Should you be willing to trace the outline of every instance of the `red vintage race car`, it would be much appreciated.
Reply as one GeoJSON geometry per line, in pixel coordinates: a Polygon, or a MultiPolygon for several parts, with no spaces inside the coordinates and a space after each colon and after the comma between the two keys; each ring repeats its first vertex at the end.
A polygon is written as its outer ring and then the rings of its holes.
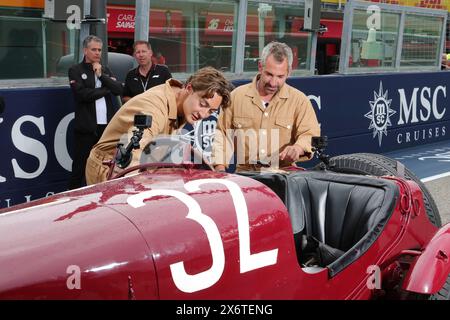
{"type": "Polygon", "coordinates": [[[230,174],[201,169],[192,164],[148,163],[126,171],[127,176],[0,211],[0,299],[376,299],[450,299],[450,225],[440,228],[440,218],[434,202],[426,189],[410,171],[388,158],[371,154],[354,154],[335,157],[327,164],[328,170],[318,167],[314,170],[294,170],[281,172],[230,174]]]}

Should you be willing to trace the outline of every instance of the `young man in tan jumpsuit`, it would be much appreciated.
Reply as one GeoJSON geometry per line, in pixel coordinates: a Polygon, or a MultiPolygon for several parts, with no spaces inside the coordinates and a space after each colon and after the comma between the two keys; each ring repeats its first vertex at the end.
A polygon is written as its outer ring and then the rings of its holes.
{"type": "Polygon", "coordinates": [[[293,59],[292,51],[285,43],[271,42],[263,49],[258,73],[251,83],[236,88],[231,95],[231,106],[220,113],[213,149],[213,160],[216,170],[223,171],[230,161],[234,151],[237,155],[236,170],[241,171],[260,170],[262,166],[269,166],[275,169],[288,166],[294,162],[310,160],[313,155],[311,148],[311,137],[320,135],[320,128],[313,108],[308,98],[301,92],[285,83],[287,78],[290,73],[293,59]]]}
{"type": "Polygon", "coordinates": [[[106,128],[100,140],[92,149],[86,165],[86,178],[87,184],[99,183],[106,180],[109,168],[103,161],[113,159],[116,153],[117,144],[124,135],[130,136],[134,128],[134,115],[139,114],[152,115],[152,124],[150,128],[146,129],[140,143],[140,149],[133,151],[133,159],[131,165],[138,164],[142,151],[148,143],[159,134],[171,134],[176,130],[180,128],[187,122],[192,124],[196,121],[206,118],[220,107],[225,108],[229,105],[230,93],[232,86],[224,77],[222,73],[211,67],[206,67],[198,71],[188,79],[184,85],[175,79],[168,79],[165,84],[154,87],[143,93],[131,99],[119,109],[106,128]]]}

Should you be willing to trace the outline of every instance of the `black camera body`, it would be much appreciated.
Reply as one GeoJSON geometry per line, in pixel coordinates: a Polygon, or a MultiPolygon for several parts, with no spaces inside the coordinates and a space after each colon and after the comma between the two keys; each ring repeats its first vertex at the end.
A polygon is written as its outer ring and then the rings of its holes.
{"type": "Polygon", "coordinates": [[[328,145],[328,140],[327,136],[314,136],[316,137],[312,137],[311,141],[312,147],[316,149],[317,150],[324,150],[328,145]]]}
{"type": "Polygon", "coordinates": [[[134,117],[134,126],[138,128],[139,129],[143,129],[150,128],[152,124],[152,116],[148,115],[146,115],[136,114],[134,117]]]}
{"type": "Polygon", "coordinates": [[[332,168],[333,167],[330,163],[330,156],[324,153],[325,149],[328,145],[328,140],[327,136],[315,136],[311,138],[312,151],[314,151],[315,152],[317,157],[323,164],[322,168],[328,170],[332,168]]]}

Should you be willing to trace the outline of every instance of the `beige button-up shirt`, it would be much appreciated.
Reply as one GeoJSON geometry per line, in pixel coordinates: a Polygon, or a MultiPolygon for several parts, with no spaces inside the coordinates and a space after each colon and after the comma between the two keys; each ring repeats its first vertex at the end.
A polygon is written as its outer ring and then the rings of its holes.
{"type": "Polygon", "coordinates": [[[172,87],[182,87],[182,83],[174,79],[168,79],[166,83],[152,88],[139,95],[134,97],[121,107],[111,120],[99,141],[92,149],[87,163],[86,174],[87,181],[93,183],[105,180],[106,177],[104,173],[107,169],[107,166],[103,165],[101,161],[108,160],[112,160],[115,156],[117,145],[120,141],[127,145],[134,129],[134,115],[139,114],[152,115],[152,124],[150,128],[145,130],[140,143],[141,148],[133,151],[133,157],[130,166],[138,164],[143,150],[157,135],[166,134],[171,134],[185,123],[179,123],[177,119],[177,107],[175,94],[172,87]],[[95,177],[99,175],[102,176],[99,180],[95,177]]]}
{"type": "Polygon", "coordinates": [[[237,170],[254,170],[258,160],[262,163],[269,163],[273,168],[289,166],[291,163],[279,160],[279,155],[287,145],[300,145],[306,153],[296,161],[303,161],[310,160],[313,155],[311,148],[311,137],[320,135],[320,129],[315,112],[308,98],[300,91],[284,83],[280,90],[265,107],[257,90],[256,83],[259,78],[258,74],[251,83],[236,88],[231,95],[231,104],[229,108],[223,109],[219,117],[218,126],[213,147],[213,163],[227,165],[231,159],[234,150],[237,157],[237,170]]]}

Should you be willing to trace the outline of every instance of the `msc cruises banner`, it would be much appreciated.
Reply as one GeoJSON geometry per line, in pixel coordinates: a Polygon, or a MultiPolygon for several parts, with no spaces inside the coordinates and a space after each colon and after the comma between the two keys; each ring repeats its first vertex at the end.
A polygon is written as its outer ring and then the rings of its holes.
{"type": "Polygon", "coordinates": [[[328,152],[333,155],[356,152],[384,153],[390,151],[449,139],[450,103],[450,72],[442,72],[430,73],[410,73],[383,75],[329,76],[305,79],[294,79],[289,83],[308,95],[316,109],[322,130],[322,134],[331,137],[328,152]]]}
{"type": "MultiPolygon", "coordinates": [[[[403,148],[450,139],[450,102],[450,72],[443,72],[344,76],[340,75],[290,79],[288,83],[304,92],[311,100],[321,123],[322,133],[330,138],[327,153],[334,155],[357,152],[383,153],[403,148]]],[[[0,209],[66,190],[72,162],[72,121],[74,117],[74,102],[69,88],[35,88],[37,89],[0,90],[0,95],[4,97],[6,104],[5,112],[0,115],[0,132],[2,149],[0,159],[0,209]]],[[[215,118],[211,118],[189,131],[196,136],[191,138],[196,147],[209,153],[215,127],[215,118]]],[[[238,85],[249,81],[243,81],[234,83],[238,85]]]]}

